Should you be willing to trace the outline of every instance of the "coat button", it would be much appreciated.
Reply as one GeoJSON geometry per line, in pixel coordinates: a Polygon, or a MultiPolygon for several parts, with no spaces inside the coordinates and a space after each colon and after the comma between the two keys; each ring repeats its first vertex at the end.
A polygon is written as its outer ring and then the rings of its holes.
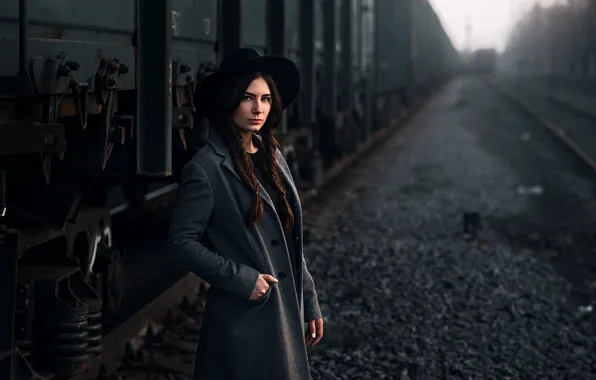
{"type": "Polygon", "coordinates": [[[279,272],[278,274],[278,278],[283,280],[284,279],[286,278],[286,274],[283,272],[279,272]]]}
{"type": "Polygon", "coordinates": [[[273,239],[271,242],[271,245],[274,246],[274,247],[279,245],[279,241],[277,239],[273,239]]]}

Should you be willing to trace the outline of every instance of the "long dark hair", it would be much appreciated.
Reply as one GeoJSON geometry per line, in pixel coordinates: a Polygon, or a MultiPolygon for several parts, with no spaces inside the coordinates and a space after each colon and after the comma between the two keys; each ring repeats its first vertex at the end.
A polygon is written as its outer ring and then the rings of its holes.
{"type": "Polygon", "coordinates": [[[238,128],[232,120],[232,114],[240,104],[247,88],[254,79],[263,78],[268,85],[271,95],[271,108],[265,123],[259,132],[262,139],[262,146],[267,157],[264,176],[274,185],[275,190],[279,192],[285,207],[281,207],[281,221],[285,230],[290,232],[294,223],[294,216],[292,210],[286,198],[286,192],[281,180],[276,163],[276,151],[281,147],[275,136],[275,131],[282,119],[283,111],[279,93],[273,80],[268,74],[257,72],[249,72],[222,86],[218,98],[218,116],[214,121],[220,133],[230,152],[239,175],[243,181],[254,193],[254,200],[246,223],[250,227],[263,218],[263,201],[259,191],[259,186],[253,162],[246,151],[243,140],[238,128]]]}

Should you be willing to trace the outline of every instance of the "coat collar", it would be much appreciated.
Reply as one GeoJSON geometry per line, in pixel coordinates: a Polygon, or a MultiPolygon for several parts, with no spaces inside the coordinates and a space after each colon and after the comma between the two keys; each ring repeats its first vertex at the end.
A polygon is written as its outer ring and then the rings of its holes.
{"type": "MultiPolygon", "coordinates": [[[[207,142],[222,159],[221,165],[233,174],[238,180],[244,184],[235,167],[228,148],[224,142],[219,132],[211,125],[209,132],[209,136],[207,142]]],[[[290,170],[286,163],[282,153],[278,149],[276,152],[276,160],[279,171],[292,194],[295,200],[295,207],[299,212],[299,196],[291,175],[290,170]]],[[[259,193],[265,202],[270,206],[272,210],[276,209],[270,197],[260,182],[259,183],[259,193]]],[[[261,139],[261,136],[257,135],[257,138],[261,139]]]]}
{"type": "Polygon", "coordinates": [[[214,129],[216,128],[210,127],[207,143],[212,146],[216,154],[220,156],[223,160],[221,164],[233,174],[238,180],[242,181],[235,168],[234,169],[233,161],[228,148],[225,144],[219,132],[214,129]]]}

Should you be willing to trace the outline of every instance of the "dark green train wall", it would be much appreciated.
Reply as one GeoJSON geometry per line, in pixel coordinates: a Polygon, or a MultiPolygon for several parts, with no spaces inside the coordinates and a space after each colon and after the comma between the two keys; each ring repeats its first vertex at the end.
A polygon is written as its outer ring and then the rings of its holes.
{"type": "MultiPolygon", "coordinates": [[[[136,146],[134,175],[166,177],[175,172],[178,137],[184,151],[193,125],[189,95],[200,80],[215,67],[223,55],[240,46],[253,47],[262,53],[286,55],[296,61],[302,73],[303,83],[301,97],[289,111],[282,129],[284,133],[305,126],[320,126],[322,118],[326,121],[325,134],[321,155],[329,162],[348,153],[374,130],[383,126],[387,120],[374,116],[380,104],[400,102],[400,106],[409,107],[410,98],[420,96],[420,90],[430,88],[453,72],[458,57],[428,2],[409,0],[290,0],[168,1],[89,4],[72,0],[48,4],[38,1],[27,1],[26,20],[19,20],[19,1],[3,2],[0,7],[3,34],[0,47],[4,51],[16,52],[22,50],[20,54],[6,54],[0,65],[0,76],[6,79],[3,88],[4,98],[13,99],[25,96],[63,96],[58,110],[52,119],[69,117],[78,114],[75,105],[79,103],[66,81],[74,79],[84,87],[86,96],[95,92],[102,60],[117,59],[127,69],[111,76],[114,108],[131,119],[129,145],[136,146]],[[66,78],[49,83],[38,83],[65,58],[77,64],[66,78]],[[28,38],[19,44],[19,31],[24,29],[28,38]],[[332,130],[354,124],[347,133],[332,130]],[[27,73],[20,69],[24,65],[31,68],[27,73]],[[23,74],[10,81],[19,71],[23,74]],[[340,137],[352,136],[344,141],[340,137]]],[[[88,113],[99,113],[96,103],[85,108],[88,113]]],[[[8,120],[20,117],[14,114],[5,116],[8,120]]]]}

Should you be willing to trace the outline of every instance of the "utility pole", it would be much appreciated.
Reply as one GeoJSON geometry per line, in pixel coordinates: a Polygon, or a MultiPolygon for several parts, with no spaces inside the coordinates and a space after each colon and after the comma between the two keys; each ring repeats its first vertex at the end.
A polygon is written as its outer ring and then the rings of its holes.
{"type": "Polygon", "coordinates": [[[469,15],[470,14],[466,15],[465,24],[465,35],[464,48],[466,59],[470,59],[471,58],[472,50],[472,28],[469,15]]]}

